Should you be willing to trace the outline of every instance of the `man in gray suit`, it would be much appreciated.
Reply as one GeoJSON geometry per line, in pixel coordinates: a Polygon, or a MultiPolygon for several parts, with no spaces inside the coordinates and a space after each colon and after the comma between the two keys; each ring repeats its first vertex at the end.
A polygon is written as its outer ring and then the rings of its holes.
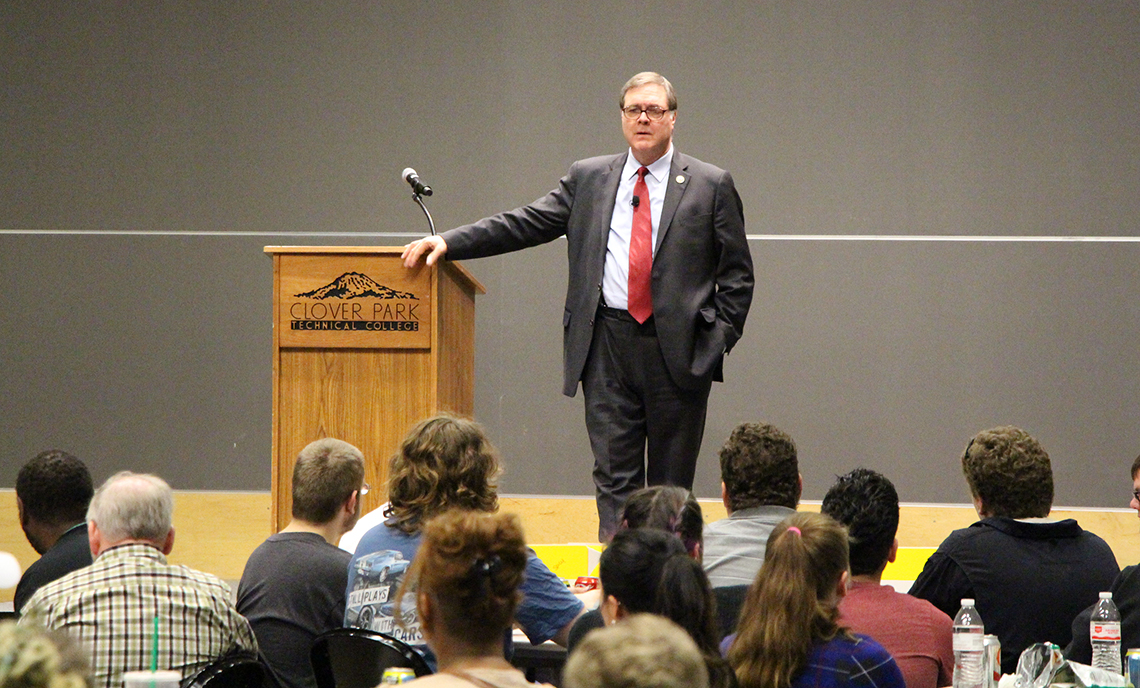
{"type": "Polygon", "coordinates": [[[741,202],[728,172],[675,151],[671,140],[678,106],[672,84],[654,72],[642,72],[625,83],[619,100],[628,153],[576,161],[554,190],[530,205],[411,243],[404,250],[405,265],[411,269],[425,256],[428,266],[441,258],[466,259],[496,255],[567,237],[569,277],[564,316],[564,394],[573,397],[581,380],[585,397],[586,424],[594,454],[600,540],[607,541],[616,529],[626,496],[647,484],[673,484],[691,488],[703,433],[710,383],[723,380],[722,360],[741,335],[751,300],[754,281],[741,202]]]}

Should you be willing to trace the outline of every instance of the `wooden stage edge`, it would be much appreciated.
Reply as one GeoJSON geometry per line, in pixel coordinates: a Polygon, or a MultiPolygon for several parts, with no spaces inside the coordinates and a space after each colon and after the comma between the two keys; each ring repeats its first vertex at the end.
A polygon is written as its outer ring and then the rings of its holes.
{"type": "MultiPolygon", "coordinates": [[[[248,556],[270,533],[270,492],[177,491],[175,506],[175,542],[170,561],[209,572],[231,581],[239,580],[248,556]]],[[[539,544],[596,543],[597,520],[592,497],[501,495],[500,510],[520,514],[529,542],[539,544]]],[[[965,505],[904,504],[901,511],[899,541],[903,547],[936,547],[952,530],[967,526],[977,519],[973,508],[965,505]]],[[[1112,548],[1121,567],[1140,562],[1140,523],[1135,512],[1129,509],[1072,509],[1059,507],[1050,515],[1054,518],[1076,518],[1082,526],[1104,538],[1112,548]]],[[[14,489],[0,489],[0,551],[13,553],[24,569],[38,558],[27,542],[19,525],[14,489]]],[[[707,522],[725,517],[724,506],[717,500],[700,500],[707,522]]],[[[13,589],[0,590],[0,602],[11,602],[13,589]]],[[[803,502],[801,510],[819,511],[819,502],[803,502]]]]}

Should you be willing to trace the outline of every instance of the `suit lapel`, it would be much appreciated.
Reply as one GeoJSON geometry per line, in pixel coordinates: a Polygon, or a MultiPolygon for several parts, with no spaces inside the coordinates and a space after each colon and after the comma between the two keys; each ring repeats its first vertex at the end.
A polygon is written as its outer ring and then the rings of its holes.
{"type": "Polygon", "coordinates": [[[659,249],[666,234],[682,198],[689,185],[689,177],[687,173],[688,164],[680,153],[675,152],[671,162],[669,177],[666,181],[666,192],[659,223],[658,235],[654,247],[655,252],[659,249]]]}
{"type": "Polygon", "coordinates": [[[628,153],[614,157],[609,169],[603,176],[600,192],[602,202],[595,207],[594,226],[604,228],[603,240],[608,240],[609,232],[616,199],[616,193],[621,180],[621,172],[624,167],[628,153]]]}

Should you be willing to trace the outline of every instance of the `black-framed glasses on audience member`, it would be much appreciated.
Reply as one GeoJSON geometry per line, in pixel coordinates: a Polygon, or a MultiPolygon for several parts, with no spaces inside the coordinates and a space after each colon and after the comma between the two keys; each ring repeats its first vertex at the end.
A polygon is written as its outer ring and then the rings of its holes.
{"type": "Polygon", "coordinates": [[[1133,498],[1140,502],[1140,490],[1133,490],[1132,493],[1133,498]]]}
{"type": "Polygon", "coordinates": [[[661,108],[657,106],[650,106],[647,108],[643,108],[633,105],[622,108],[622,113],[624,118],[631,121],[639,119],[643,112],[652,121],[661,121],[670,110],[661,108]]]}

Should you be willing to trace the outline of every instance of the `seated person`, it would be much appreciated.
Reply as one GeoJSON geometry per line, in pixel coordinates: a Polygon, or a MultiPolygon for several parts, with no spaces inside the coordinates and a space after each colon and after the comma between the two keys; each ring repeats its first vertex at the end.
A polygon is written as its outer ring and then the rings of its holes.
{"type": "MultiPolygon", "coordinates": [[[[1140,566],[1132,565],[1126,567],[1117,577],[1108,590],[1113,593],[1113,599],[1121,616],[1121,637],[1122,667],[1124,660],[1123,654],[1129,648],[1140,647],[1140,566]]],[[[1072,623],[1072,639],[1065,651],[1065,657],[1080,663],[1091,664],[1092,654],[1090,635],[1090,619],[1094,603],[1079,614],[1072,623]]],[[[1132,486],[1132,498],[1129,506],[1140,514],[1140,455],[1134,461],[1131,468],[1132,486]]]]}
{"type": "Polygon", "coordinates": [[[888,652],[870,637],[850,632],[839,624],[839,603],[846,592],[848,577],[848,546],[846,529],[825,514],[799,513],[785,520],[773,530],[766,549],[765,560],[745,600],[737,635],[727,637],[722,645],[742,688],[793,688],[855,686],[874,688],[907,688],[900,670],[888,652]]]}
{"type": "Polygon", "coordinates": [[[87,659],[77,644],[62,632],[48,632],[38,628],[18,627],[15,621],[8,620],[0,623],[0,688],[91,688],[91,677],[87,659]]]}
{"type": "Polygon", "coordinates": [[[125,471],[115,474],[96,490],[88,510],[88,535],[95,562],[40,588],[25,606],[19,624],[65,631],[79,642],[90,657],[94,685],[100,688],[122,688],[124,672],[157,668],[178,671],[184,679],[191,678],[218,659],[238,651],[258,652],[258,646],[249,623],[232,604],[230,587],[215,576],[180,565],[169,564],[166,557],[174,547],[173,508],[173,489],[159,477],[125,471]],[[157,653],[152,655],[154,634],[153,619],[159,617],[157,653]]]}
{"type": "Polygon", "coordinates": [[[348,562],[352,556],[335,545],[336,540],[353,525],[360,513],[360,498],[364,491],[365,459],[357,447],[337,439],[321,438],[302,449],[293,468],[291,522],[255,549],[248,559],[237,591],[237,610],[249,620],[268,667],[282,688],[316,688],[317,683],[308,654],[315,639],[325,632],[343,626],[348,562]]]}
{"type": "MultiPolygon", "coordinates": [[[[477,422],[440,414],[417,424],[404,439],[398,452],[390,459],[387,520],[364,534],[349,564],[345,625],[387,633],[419,649],[426,650],[415,608],[415,599],[401,600],[401,613],[395,610],[396,594],[421,543],[423,526],[432,517],[454,508],[493,513],[498,509],[496,481],[500,471],[499,457],[477,422]]],[[[560,580],[528,549],[526,573],[521,588],[523,598],[515,612],[515,620],[531,642],[536,644],[551,640],[565,646],[570,628],[584,607],[560,580]]],[[[435,661],[427,651],[429,666],[435,661]]]]}
{"type": "Polygon", "coordinates": [[[802,479],[799,472],[796,448],[791,437],[769,424],[743,423],[736,427],[720,451],[721,484],[722,498],[729,517],[708,524],[704,533],[703,566],[714,588],[751,585],[764,560],[765,548],[769,536],[775,526],[795,512],[802,490],[802,479]]]}
{"type": "Polygon", "coordinates": [[[65,451],[49,450],[39,454],[21,468],[16,479],[16,500],[20,522],[28,541],[41,557],[24,572],[17,586],[13,600],[16,615],[39,588],[69,573],[93,563],[87,534],[86,513],[94,491],[92,479],[84,463],[65,451]]]}
{"type": "Polygon", "coordinates": [[[519,688],[530,686],[524,675],[504,658],[503,637],[510,627],[521,595],[519,591],[527,565],[528,551],[519,521],[515,515],[453,510],[434,518],[424,527],[422,543],[396,597],[398,613],[405,599],[414,596],[420,631],[437,658],[439,673],[412,681],[426,688],[519,688]]]}
{"type": "Polygon", "coordinates": [[[619,530],[601,556],[600,569],[602,603],[601,611],[605,624],[612,624],[631,614],[646,612],[663,616],[677,623],[688,632],[702,653],[709,675],[709,684],[714,688],[735,688],[736,682],[732,670],[720,655],[718,649],[719,634],[715,613],[715,603],[711,588],[700,564],[690,556],[679,538],[661,530],[639,528],[619,530]]]}
{"type": "Polygon", "coordinates": [[[1002,673],[1013,673],[1023,649],[1034,643],[1048,641],[1065,648],[1071,640],[1070,622],[1084,609],[1098,600],[1099,591],[1108,590],[1119,571],[1114,554],[1102,538],[1083,530],[1073,518],[1060,521],[1047,520],[1053,499],[1053,477],[1049,456],[1036,440],[1020,428],[1005,426],[979,432],[969,443],[962,459],[963,470],[980,520],[969,527],[952,532],[929,559],[910,590],[911,595],[929,601],[953,619],[963,598],[974,598],[987,633],[997,635],[1001,643],[1002,673]]]}
{"type": "MultiPolygon", "coordinates": [[[[681,487],[660,485],[640,489],[631,495],[624,506],[619,529],[648,528],[670,532],[680,538],[686,549],[695,560],[700,561],[703,520],[702,512],[698,502],[689,490],[681,487]]],[[[586,612],[577,620],[570,631],[568,647],[571,651],[589,631],[604,626],[601,609],[597,608],[586,612]]]]}
{"type": "Polygon", "coordinates": [[[589,632],[578,649],[570,654],[563,673],[564,688],[709,688],[708,677],[702,655],[689,634],[672,621],[652,614],[632,614],[619,623],[589,632]]]}
{"type": "Polygon", "coordinates": [[[871,636],[888,650],[899,666],[908,688],[934,688],[951,685],[953,666],[952,619],[928,602],[897,592],[892,586],[880,584],[886,564],[895,560],[898,548],[899,499],[893,484],[884,476],[872,470],[860,468],[838,478],[824,497],[821,511],[847,527],[851,578],[846,594],[839,603],[840,623],[853,631],[871,636]]]}

